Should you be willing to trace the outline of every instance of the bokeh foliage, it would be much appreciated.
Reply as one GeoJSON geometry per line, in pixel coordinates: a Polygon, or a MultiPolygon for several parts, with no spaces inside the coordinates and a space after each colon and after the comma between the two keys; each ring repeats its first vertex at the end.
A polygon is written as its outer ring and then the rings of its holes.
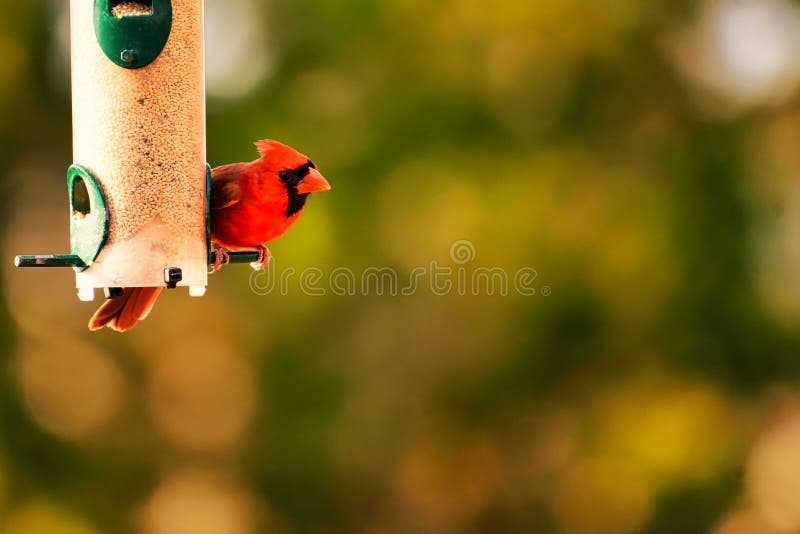
{"type": "MultiPolygon", "coordinates": [[[[0,530],[9,534],[123,532],[249,532],[710,532],[732,513],[750,513],[751,493],[776,482],[748,463],[773,441],[763,428],[795,411],[800,360],[796,297],[800,281],[773,263],[796,255],[796,174],[798,98],[726,109],[725,98],[694,86],[675,64],[667,42],[699,15],[704,3],[685,1],[479,0],[256,2],[259,32],[276,61],[269,77],[252,92],[237,100],[210,96],[208,110],[208,159],[212,165],[254,158],[252,140],[274,136],[311,154],[334,188],[312,199],[299,225],[271,247],[278,269],[393,267],[403,277],[434,260],[451,265],[450,244],[469,239],[478,255],[469,267],[536,268],[538,295],[435,295],[424,286],[412,296],[307,296],[294,284],[288,294],[256,295],[245,267],[228,267],[212,278],[208,297],[198,301],[177,293],[164,296],[151,317],[127,336],[84,332],[91,308],[74,299],[70,272],[15,272],[9,262],[14,253],[59,252],[68,242],[62,179],[71,160],[69,98],[56,1],[5,2],[0,25],[0,235],[7,260],[0,264],[0,530]]],[[[759,514],[795,527],[792,513],[768,507],[759,514]]],[[[725,533],[750,532],[734,521],[725,533]]]]}

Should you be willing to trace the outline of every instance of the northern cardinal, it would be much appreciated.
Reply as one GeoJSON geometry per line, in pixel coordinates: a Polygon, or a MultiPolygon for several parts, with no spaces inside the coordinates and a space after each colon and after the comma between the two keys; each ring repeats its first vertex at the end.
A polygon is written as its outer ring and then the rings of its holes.
{"type": "MultiPolygon", "coordinates": [[[[330,186],[308,157],[281,143],[271,140],[262,140],[255,143],[261,157],[253,162],[225,165],[212,169],[211,199],[211,239],[216,260],[211,271],[218,270],[222,263],[227,262],[227,254],[224,249],[233,250],[253,249],[259,252],[259,260],[252,265],[256,269],[261,269],[269,262],[270,254],[264,244],[284,234],[301,214],[310,193],[329,190],[330,186]]],[[[148,315],[163,287],[124,288],[121,296],[106,300],[89,320],[89,329],[93,331],[107,327],[120,332],[128,331],[148,315]]]]}

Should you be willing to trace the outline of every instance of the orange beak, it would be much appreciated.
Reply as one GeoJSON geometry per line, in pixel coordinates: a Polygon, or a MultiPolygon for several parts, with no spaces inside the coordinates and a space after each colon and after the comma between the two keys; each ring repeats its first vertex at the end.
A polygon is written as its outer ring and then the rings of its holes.
{"type": "Polygon", "coordinates": [[[318,170],[311,168],[308,173],[299,183],[297,187],[297,191],[302,194],[324,191],[330,190],[331,186],[319,172],[318,170]]]}

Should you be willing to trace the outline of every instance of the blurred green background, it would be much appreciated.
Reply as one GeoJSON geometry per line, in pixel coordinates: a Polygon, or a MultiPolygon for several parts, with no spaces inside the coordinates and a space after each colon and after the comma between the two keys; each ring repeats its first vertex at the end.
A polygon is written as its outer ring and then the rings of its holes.
{"type": "Polygon", "coordinates": [[[641,1],[516,0],[368,1],[207,0],[208,158],[212,165],[254,159],[252,140],[275,137],[311,155],[334,188],[314,197],[297,226],[271,246],[276,272],[390,267],[404,280],[434,262],[471,277],[478,268],[496,267],[508,275],[535,268],[535,295],[432,291],[428,272],[413,295],[333,292],[310,297],[293,278],[287,291],[254,292],[250,268],[234,265],[213,276],[205,299],[190,299],[184,290],[163,295],[150,318],[128,334],[88,333],[85,325],[96,304],[78,303],[70,270],[14,270],[13,254],[66,252],[69,244],[65,172],[71,161],[67,1],[0,1],[0,240],[4,254],[0,274],[0,531],[5,534],[494,533],[672,533],[763,534],[800,531],[800,78],[800,4],[789,0],[641,1]],[[454,256],[459,240],[468,257],[454,256]]]}

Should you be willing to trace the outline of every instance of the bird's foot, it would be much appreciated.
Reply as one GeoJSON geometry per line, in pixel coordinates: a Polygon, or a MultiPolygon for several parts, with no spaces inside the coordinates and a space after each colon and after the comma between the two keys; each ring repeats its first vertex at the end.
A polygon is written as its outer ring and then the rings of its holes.
{"type": "Polygon", "coordinates": [[[212,251],[215,257],[215,260],[210,269],[210,273],[214,273],[221,269],[222,265],[229,263],[230,257],[228,253],[221,247],[215,244],[212,244],[212,251]]]}
{"type": "Polygon", "coordinates": [[[257,261],[249,263],[252,268],[257,271],[263,270],[269,262],[271,258],[271,254],[268,248],[260,244],[256,249],[259,255],[257,261]]]}

